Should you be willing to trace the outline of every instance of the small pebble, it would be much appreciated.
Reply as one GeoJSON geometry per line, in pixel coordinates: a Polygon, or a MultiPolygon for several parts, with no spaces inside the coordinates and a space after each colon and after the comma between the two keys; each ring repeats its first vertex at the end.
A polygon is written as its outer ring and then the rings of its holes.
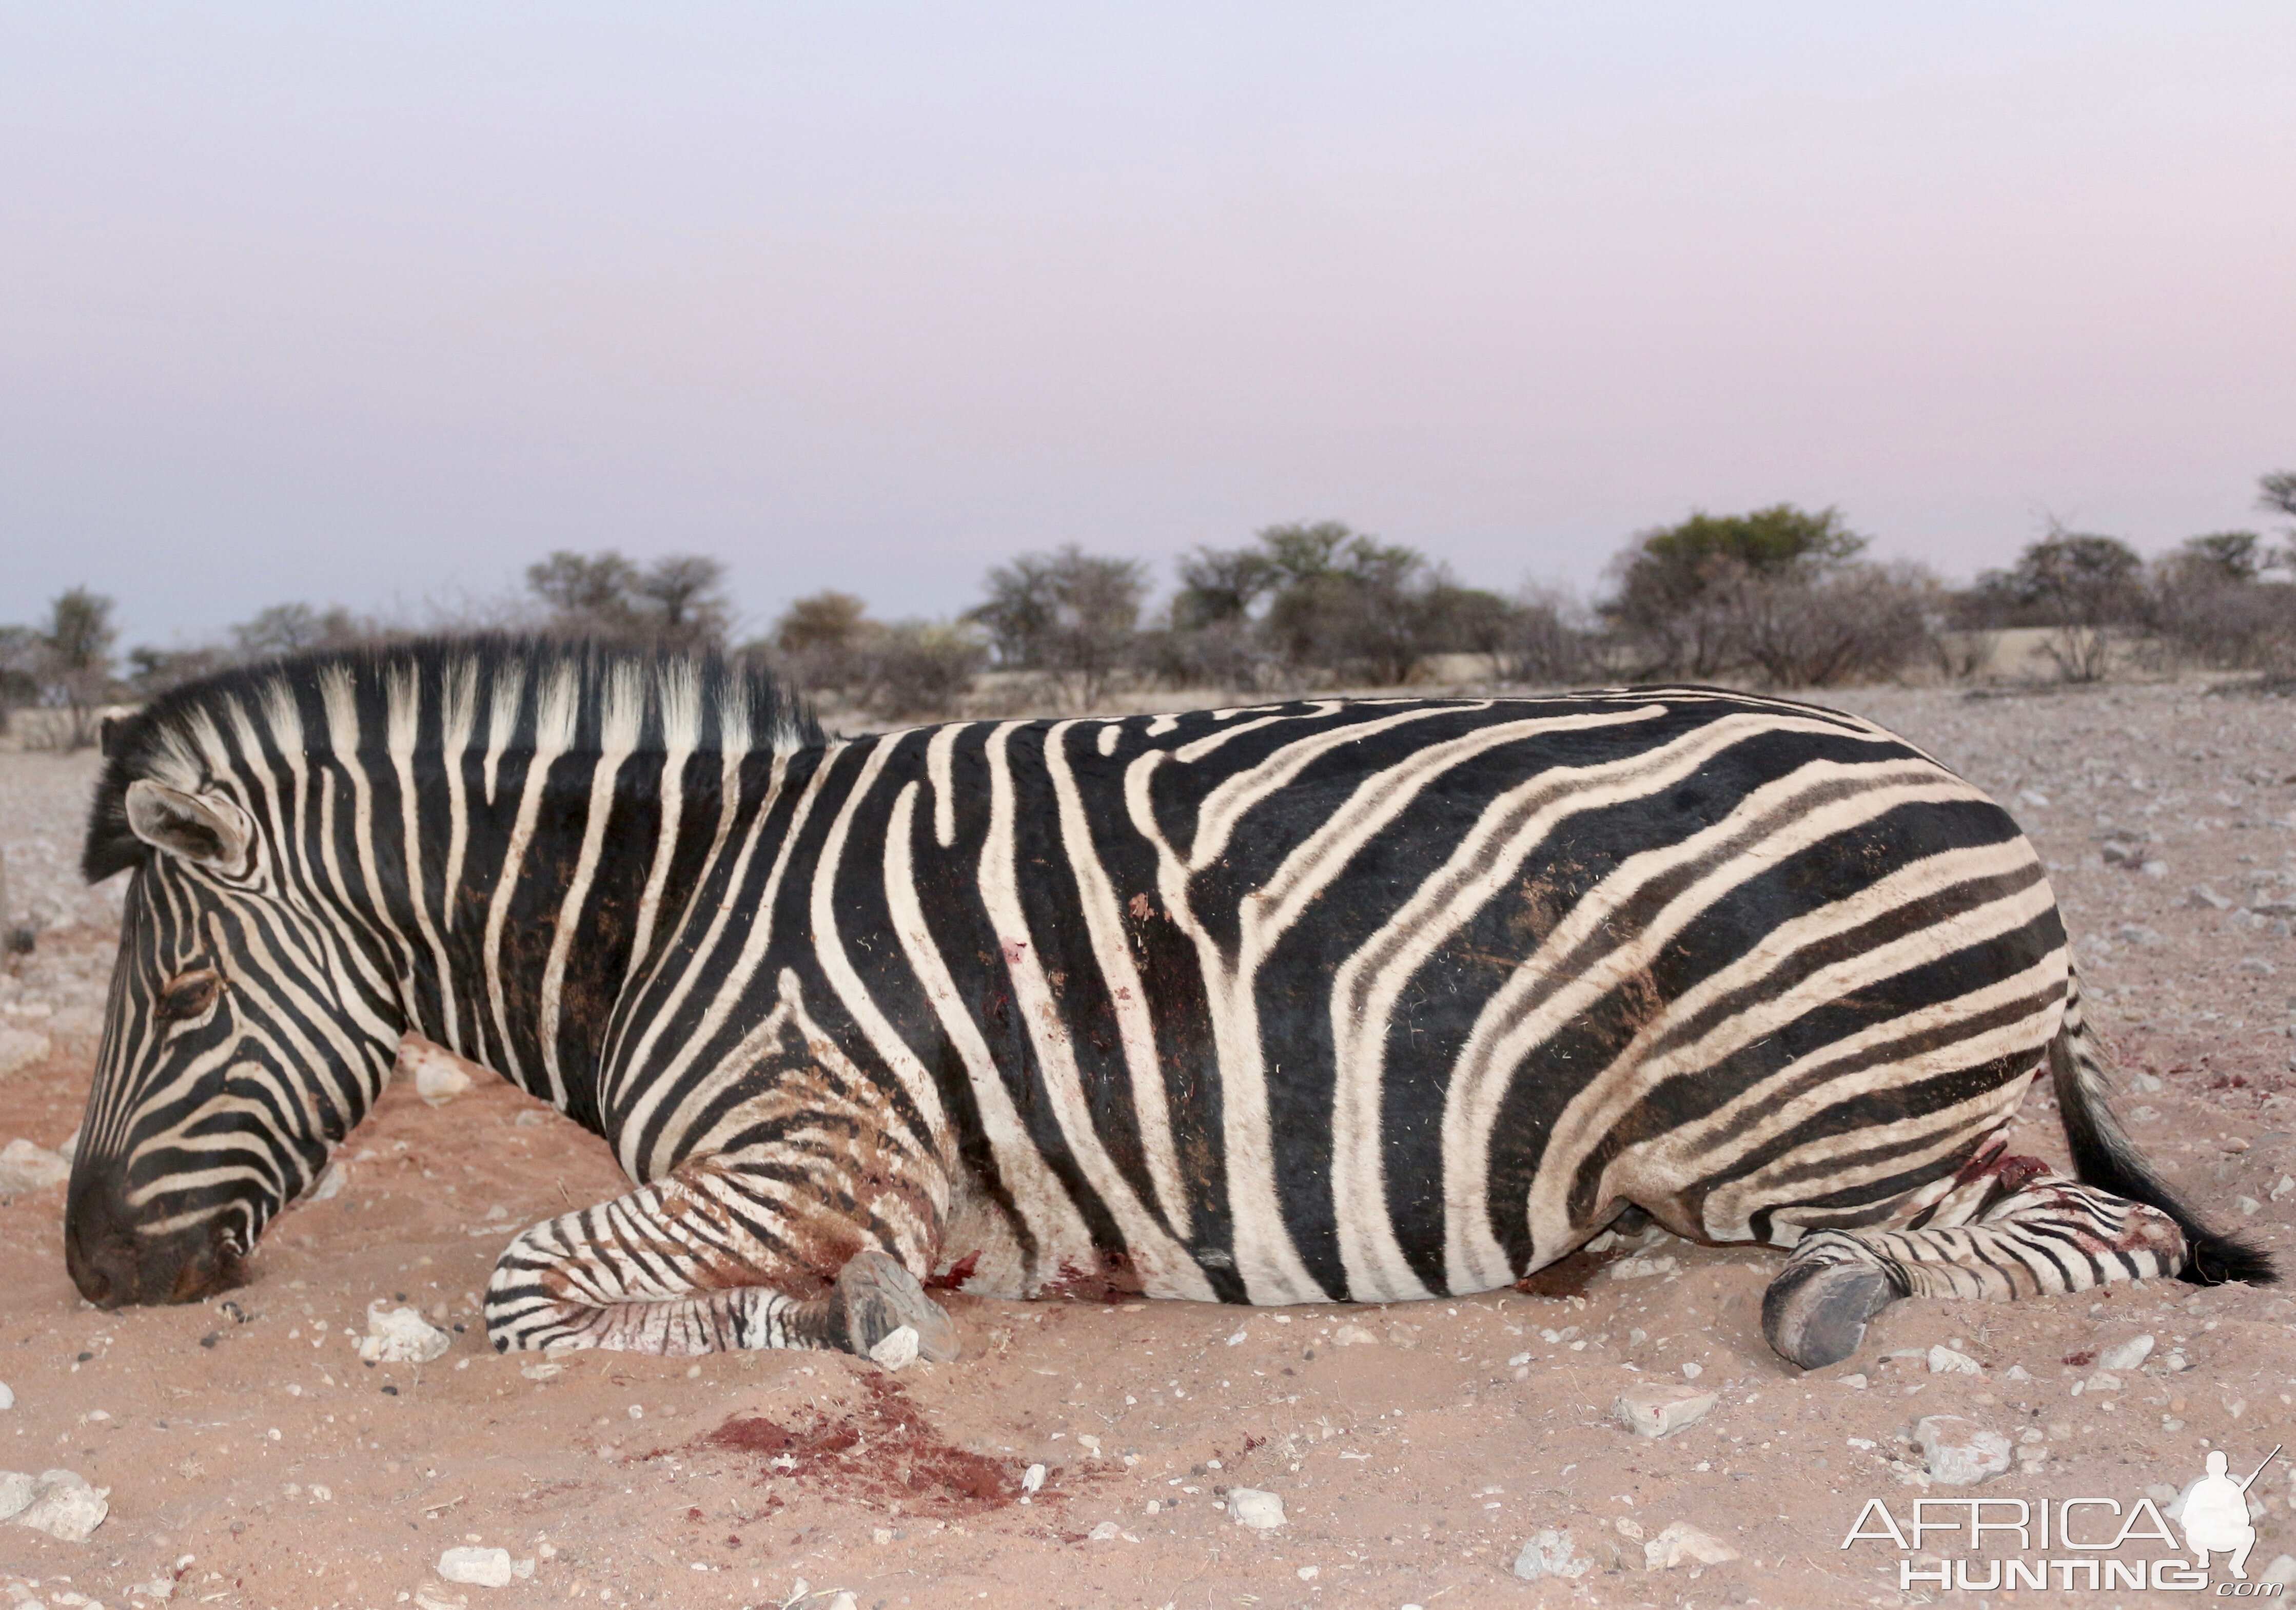
{"type": "Polygon", "coordinates": [[[437,1574],[444,1581],[494,1588],[508,1586],[513,1578],[513,1566],[508,1550],[497,1548],[455,1547],[443,1551],[437,1565],[437,1574]]]}
{"type": "Polygon", "coordinates": [[[896,1372],[916,1361],[919,1349],[919,1333],[913,1326],[898,1326],[872,1347],[869,1355],[873,1361],[889,1371],[896,1372]]]}
{"type": "Polygon", "coordinates": [[[1698,1422],[1719,1402],[1717,1394],[1691,1392],[1681,1387],[1632,1388],[1618,1397],[1612,1408],[1615,1417],[1637,1434],[1648,1438],[1663,1438],[1698,1422]]]}
{"type": "Polygon", "coordinates": [[[1583,1576],[1594,1568],[1595,1560],[1578,1554],[1573,1539],[1568,1531],[1550,1528],[1539,1531],[1523,1545],[1513,1564],[1513,1573],[1520,1579],[1535,1581],[1549,1577],[1572,1579],[1583,1576]]]}
{"type": "Polygon", "coordinates": [[[428,1362],[442,1355],[451,1347],[451,1335],[427,1321],[415,1309],[404,1306],[382,1312],[378,1304],[369,1308],[367,1320],[369,1335],[358,1343],[359,1358],[369,1363],[428,1362]]]}
{"type": "Polygon", "coordinates": [[[2154,1349],[2155,1338],[2150,1334],[2143,1334],[2100,1351],[2097,1362],[2105,1370],[2133,1370],[2140,1368],[2154,1349]]]}
{"type": "Polygon", "coordinates": [[[1042,1488],[1046,1476],[1046,1468],[1042,1463],[1031,1463],[1022,1475],[1021,1485],[1024,1496],[1033,1495],[1042,1488]]]}
{"type": "Polygon", "coordinates": [[[1679,1521],[1670,1524],[1660,1534],[1644,1545],[1645,1570],[1667,1570],[1684,1565],[1713,1565],[1741,1558],[1737,1551],[1695,1526],[1679,1521]]]}
{"type": "Polygon", "coordinates": [[[1287,1517],[1282,1499],[1277,1494],[1248,1488],[1233,1488],[1227,1495],[1228,1512],[1235,1524],[1257,1530],[1271,1530],[1286,1524],[1287,1517]]]}
{"type": "Polygon", "coordinates": [[[1981,1374],[1981,1367],[1973,1358],[1948,1347],[1934,1345],[1928,1350],[1927,1359],[1929,1370],[1933,1374],[1981,1374]]]}
{"type": "Polygon", "coordinates": [[[2011,1445],[2004,1433],[1978,1427],[1973,1423],[1956,1416],[1931,1416],[1916,1422],[1914,1440],[1923,1450],[1931,1478],[1944,1485],[1972,1485],[2006,1470],[2011,1461],[2011,1445]]]}

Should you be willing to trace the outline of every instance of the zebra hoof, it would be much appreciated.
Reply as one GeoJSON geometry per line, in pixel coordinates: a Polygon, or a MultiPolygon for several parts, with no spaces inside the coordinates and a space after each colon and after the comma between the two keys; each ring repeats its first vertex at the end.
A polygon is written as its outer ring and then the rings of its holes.
{"type": "Polygon", "coordinates": [[[1765,1335],[1776,1353],[1806,1369],[1817,1369],[1849,1357],[1860,1346],[1869,1320],[1898,1295],[1882,1269],[1857,1262],[1811,1263],[1784,1270],[1765,1292],[1762,1314],[1765,1335]]]}
{"type": "Polygon", "coordinates": [[[919,1356],[933,1361],[953,1361],[961,1355],[954,1321],[926,1294],[915,1277],[890,1255],[872,1251],[856,1254],[838,1275],[837,1288],[844,1310],[848,1345],[855,1354],[866,1358],[878,1343],[904,1324],[917,1332],[919,1356]]]}

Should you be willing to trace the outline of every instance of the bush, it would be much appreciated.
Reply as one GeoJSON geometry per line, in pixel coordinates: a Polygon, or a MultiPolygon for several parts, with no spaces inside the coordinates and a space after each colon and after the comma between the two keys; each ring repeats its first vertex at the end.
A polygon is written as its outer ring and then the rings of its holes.
{"type": "Polygon", "coordinates": [[[2296,585],[2263,579],[2268,554],[2257,532],[2234,531],[2193,538],[2155,564],[2150,582],[2147,625],[2170,660],[2216,669],[2259,671],[2273,675],[2296,674],[2296,585]]]}
{"type": "Polygon", "coordinates": [[[641,567],[612,549],[587,554],[560,549],[527,570],[528,586],[546,610],[544,629],[564,635],[601,638],[628,645],[680,648],[722,646],[733,612],[724,588],[724,565],[715,559],[698,555],[668,555],[641,567]]]}
{"type": "Polygon", "coordinates": [[[1098,702],[1113,677],[1134,658],[1136,628],[1147,583],[1147,567],[1139,562],[1088,555],[1071,544],[1050,554],[1026,555],[988,572],[988,599],[964,617],[988,630],[1000,665],[1047,674],[1071,703],[1087,709],[1098,702]]]}
{"type": "Polygon", "coordinates": [[[860,702],[871,711],[890,720],[913,721],[952,714],[988,657],[986,648],[959,628],[922,621],[903,621],[878,629],[859,653],[860,702]]]}
{"type": "Polygon", "coordinates": [[[2128,544],[2112,537],[2072,532],[2053,523],[2047,535],[2028,546],[2010,570],[1985,572],[1960,608],[1959,616],[1972,625],[2047,627],[2053,634],[2045,647],[2066,681],[2087,682],[2100,680],[2109,668],[2115,631],[2141,623],[2145,612],[2142,560],[2128,544]]]}
{"type": "Polygon", "coordinates": [[[1812,513],[1781,503],[1739,516],[1695,513],[1679,524],[1641,533],[1613,563],[1618,590],[1603,611],[1617,628],[1637,676],[1707,679],[1743,674],[1779,687],[1822,686],[1896,674],[1931,647],[1929,617],[1938,588],[1919,567],[1878,564],[1857,558],[1868,543],[1832,508],[1812,513]]]}

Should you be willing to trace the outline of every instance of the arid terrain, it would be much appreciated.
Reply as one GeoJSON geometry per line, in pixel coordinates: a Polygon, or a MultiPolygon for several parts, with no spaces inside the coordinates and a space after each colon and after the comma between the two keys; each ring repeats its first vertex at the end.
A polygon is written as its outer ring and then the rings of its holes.
{"type": "MultiPolygon", "coordinates": [[[[498,1084],[431,1109],[398,1087],[343,1149],[343,1188],[283,1219],[228,1301],[104,1314],[78,1300],[61,1259],[62,1186],[0,1199],[0,1470],[71,1469],[109,1492],[109,1518],[81,1543],[0,1524],[0,1603],[307,1607],[553,1604],[761,1606],[842,1589],[862,1610],[898,1606],[1840,1606],[1984,1601],[1899,1575],[1961,1558],[2149,1560],[2174,1551],[2141,1537],[2099,1555],[1931,1535],[1918,1549],[1845,1539],[1870,1498],[1909,1524],[1915,1499],[2167,1500],[2219,1448],[2242,1476],[2296,1427],[2296,1300],[2271,1289],[2156,1284],[2017,1306],[1911,1300],[1886,1311],[1855,1359],[1806,1376],[1769,1352],[1758,1318],[1777,1253],[1632,1237],[1543,1274],[1532,1290],[1376,1310],[950,1300],[966,1356],[892,1374],[842,1355],[496,1357],[485,1345],[475,1307],[492,1261],[517,1227],[623,1188],[603,1145],[498,1084]],[[1914,1423],[1943,1413],[2003,1434],[2019,1459],[1978,1488],[1931,1485],[1914,1423]],[[453,1332],[452,1350],[427,1366],[361,1364],[355,1345],[372,1304],[416,1306],[453,1332]],[[1660,1441],[1636,1436],[1612,1413],[1622,1392],[1690,1383],[1719,1400],[1701,1421],[1660,1441]],[[463,1544],[504,1548],[524,1574],[501,1589],[441,1581],[440,1552],[463,1544]],[[1645,1544],[1682,1522],[1739,1557],[1652,1570],[1645,1544]],[[1585,1573],[1524,1581],[1513,1570],[1527,1540],[1563,1532],[1585,1573]],[[1231,1486],[1279,1496],[1286,1524],[1250,1530],[1222,1507],[1231,1486]],[[2142,1334],[2156,1343],[2139,1366],[2105,1368],[2097,1357],[2142,1334]],[[1932,1346],[1977,1366],[1931,1371],[1932,1346]]],[[[2119,1104],[2135,1137],[2196,1205],[2295,1260],[2296,703],[2177,683],[1972,699],[1955,690],[1866,690],[1837,699],[1901,730],[2012,806],[2046,854],[2126,1088],[2119,1104]]],[[[0,1079],[0,1138],[59,1147],[78,1125],[115,936],[116,889],[82,891],[70,875],[93,758],[0,752],[0,835],[14,910],[40,923],[38,947],[0,975],[0,1029],[45,1037],[47,1053],[0,1079]]],[[[2254,1577],[2296,1546],[2286,1456],[2256,1483],[2254,1577]]],[[[2013,1146],[2062,1162],[2054,1109],[2037,1092],[2013,1146]]],[[[2069,1576],[2068,1604],[2153,1603],[2069,1576]]]]}

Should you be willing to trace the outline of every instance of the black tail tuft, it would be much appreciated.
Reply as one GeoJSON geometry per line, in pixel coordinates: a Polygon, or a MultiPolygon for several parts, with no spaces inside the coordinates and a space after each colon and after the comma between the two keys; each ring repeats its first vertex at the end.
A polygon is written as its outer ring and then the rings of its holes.
{"type": "Polygon", "coordinates": [[[2270,1254],[2241,1238],[2215,1231],[2177,1199],[2125,1135],[2112,1113],[2095,1042],[2079,1013],[2078,980],[2071,988],[2063,1025],[2049,1049],[2052,1078],[2079,1179],[2087,1183],[2166,1213],[2177,1222],[2187,1240],[2187,1257],[2179,1277],[2192,1284],[2212,1285],[2235,1281],[2270,1285],[2278,1278],[2270,1254]]]}

